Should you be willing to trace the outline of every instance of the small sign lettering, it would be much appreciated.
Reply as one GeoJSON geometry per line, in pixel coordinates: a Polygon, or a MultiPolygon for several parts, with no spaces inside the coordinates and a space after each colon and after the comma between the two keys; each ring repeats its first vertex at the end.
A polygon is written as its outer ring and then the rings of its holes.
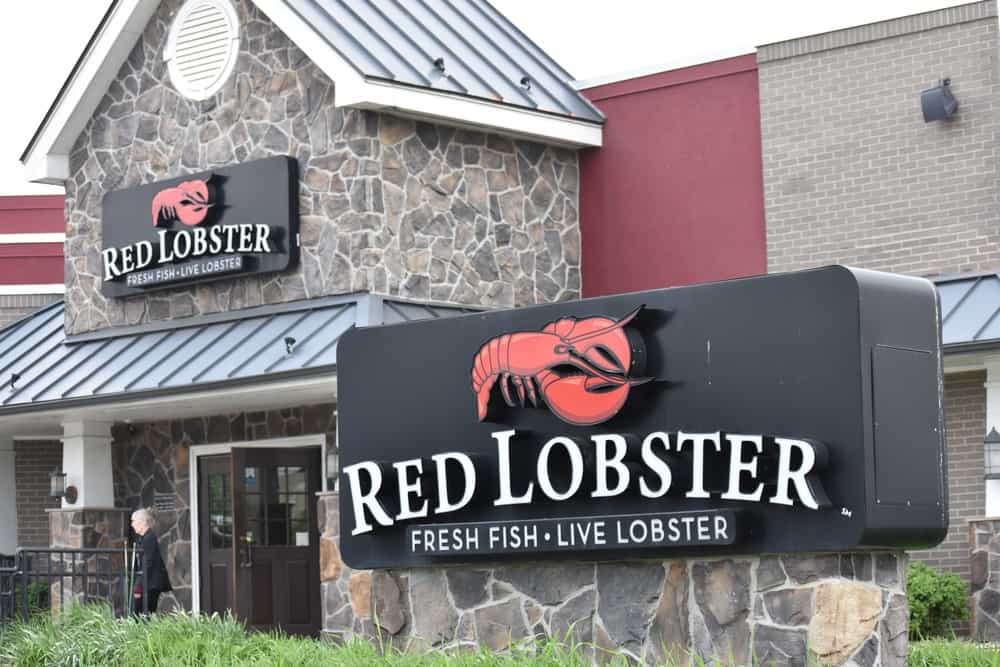
{"type": "Polygon", "coordinates": [[[176,510],[176,498],[175,494],[169,493],[154,493],[153,503],[154,509],[160,512],[172,512],[176,510]]]}
{"type": "Polygon", "coordinates": [[[415,525],[407,528],[407,543],[410,554],[434,556],[587,550],[677,547],[695,545],[732,545],[736,540],[737,530],[735,510],[624,515],[614,516],[467,523],[415,525]]]}

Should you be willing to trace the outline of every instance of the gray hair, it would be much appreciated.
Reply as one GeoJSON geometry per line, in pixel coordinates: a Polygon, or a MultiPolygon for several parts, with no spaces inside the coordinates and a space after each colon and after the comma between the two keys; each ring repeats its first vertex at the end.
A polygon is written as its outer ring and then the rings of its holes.
{"type": "Polygon", "coordinates": [[[154,525],[155,519],[151,510],[147,508],[140,508],[132,513],[131,518],[133,520],[141,520],[147,527],[151,527],[154,525]]]}

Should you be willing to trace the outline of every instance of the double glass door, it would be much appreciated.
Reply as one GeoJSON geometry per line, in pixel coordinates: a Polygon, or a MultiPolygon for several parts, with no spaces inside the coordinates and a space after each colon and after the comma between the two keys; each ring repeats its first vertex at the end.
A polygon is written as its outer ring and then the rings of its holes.
{"type": "Polygon", "coordinates": [[[199,541],[201,610],[211,613],[231,610],[251,628],[262,630],[279,629],[292,634],[317,634],[320,626],[319,540],[316,516],[316,494],[320,489],[320,447],[300,448],[233,448],[230,454],[201,457],[199,467],[199,541]]]}

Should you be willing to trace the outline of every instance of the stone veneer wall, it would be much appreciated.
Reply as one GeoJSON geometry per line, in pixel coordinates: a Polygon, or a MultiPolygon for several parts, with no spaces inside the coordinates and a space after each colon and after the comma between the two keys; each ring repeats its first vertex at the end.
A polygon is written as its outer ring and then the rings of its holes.
{"type": "MultiPolygon", "coordinates": [[[[52,548],[91,548],[114,549],[112,553],[91,555],[85,558],[68,558],[55,554],[51,555],[51,566],[35,563],[33,567],[38,571],[64,572],[82,574],[121,572],[125,562],[124,549],[128,533],[129,511],[121,508],[95,508],[91,509],[57,509],[48,511],[49,533],[49,542],[52,548]]],[[[52,609],[56,611],[82,601],[93,601],[110,602],[115,609],[121,612],[127,608],[121,579],[103,580],[97,576],[63,578],[54,575],[50,580],[50,595],[52,609]]]]}
{"type": "Polygon", "coordinates": [[[324,633],[332,638],[377,637],[403,649],[484,645],[502,651],[518,640],[540,637],[572,638],[587,645],[595,661],[601,662],[602,651],[621,650],[644,663],[685,660],[688,654],[726,660],[731,656],[741,664],[794,665],[818,664],[860,667],[906,665],[908,649],[908,608],[905,592],[907,559],[901,552],[769,556],[698,560],[637,561],[602,563],[573,562],[459,566],[426,569],[353,571],[341,561],[339,547],[339,495],[332,493],[321,495],[321,563],[324,633]]]}
{"type": "Polygon", "coordinates": [[[577,153],[491,135],[406,120],[379,113],[334,108],[334,84],[248,0],[236,0],[242,34],[236,72],[219,94],[201,104],[181,97],[171,87],[162,58],[167,32],[181,0],[163,1],[72,149],[66,192],[66,330],[73,333],[361,290],[422,299],[515,306],[580,297],[577,153]],[[101,202],[104,193],[161,179],[279,154],[298,158],[302,249],[300,267],[288,273],[229,279],[123,299],[106,299],[100,294],[101,202]]]}
{"type": "Polygon", "coordinates": [[[50,473],[57,469],[62,469],[62,444],[60,440],[44,441],[15,441],[14,445],[17,527],[17,546],[47,547],[50,543],[50,525],[46,510],[60,507],[61,500],[50,496],[50,473]]]}
{"type": "Polygon", "coordinates": [[[971,574],[970,627],[974,638],[981,641],[1000,642],[1000,519],[979,519],[968,522],[969,559],[971,574]]]}
{"type": "Polygon", "coordinates": [[[176,607],[191,609],[191,574],[192,570],[189,447],[205,444],[249,441],[319,433],[326,434],[328,446],[334,447],[336,423],[333,404],[306,407],[130,425],[116,424],[112,432],[113,439],[112,450],[116,505],[131,510],[153,505],[154,494],[174,494],[176,511],[157,513],[155,528],[174,591],[162,598],[161,609],[168,610],[176,607]]]}

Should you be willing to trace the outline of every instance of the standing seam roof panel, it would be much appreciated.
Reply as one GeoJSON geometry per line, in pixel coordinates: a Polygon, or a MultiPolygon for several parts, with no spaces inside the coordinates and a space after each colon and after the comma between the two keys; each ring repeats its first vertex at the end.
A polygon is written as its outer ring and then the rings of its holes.
{"type": "Polygon", "coordinates": [[[14,387],[0,378],[0,411],[11,413],[66,403],[103,399],[120,400],[160,391],[197,391],[200,384],[216,387],[225,382],[263,382],[298,371],[333,372],[340,336],[357,322],[361,306],[367,314],[366,322],[376,323],[387,317],[409,319],[457,315],[470,310],[456,306],[419,304],[361,297],[324,297],[297,303],[251,308],[245,312],[176,321],[111,331],[106,337],[90,337],[68,342],[63,326],[64,306],[61,302],[33,313],[0,332],[0,363],[21,375],[14,387]],[[283,338],[295,338],[290,354],[283,338]]]}
{"type": "Polygon", "coordinates": [[[466,70],[474,73],[484,83],[491,94],[499,95],[501,99],[508,101],[516,101],[523,106],[537,106],[521,87],[509,79],[484,52],[489,45],[477,40],[476,47],[453,25],[447,21],[428,3],[422,0],[396,0],[400,2],[411,2],[411,13],[418,7],[422,10],[423,16],[418,15],[425,24],[433,26],[437,34],[444,35],[443,41],[450,45],[450,50],[458,56],[466,70]],[[487,76],[487,72],[493,72],[493,76],[487,76]]]}
{"type": "MultiPolygon", "coordinates": [[[[527,63],[519,63],[509,54],[519,46],[512,42],[509,34],[499,30],[485,17],[486,21],[475,21],[457,10],[452,2],[446,0],[441,5],[448,14],[450,19],[461,22],[481,38],[476,42],[487,45],[490,53],[485,56],[508,80],[515,84],[522,96],[530,102],[537,104],[533,96],[537,95],[546,98],[552,107],[549,111],[555,111],[574,116],[573,108],[567,104],[552,90],[561,87],[562,82],[552,75],[543,64],[534,59],[533,55],[527,54],[537,67],[537,69],[530,68],[527,63]],[[532,85],[530,93],[521,86],[520,81],[525,74],[530,77],[532,85]],[[533,69],[535,76],[528,75],[528,69],[533,69]],[[500,62],[506,63],[506,67],[500,67],[500,62]]],[[[472,11],[477,11],[477,7],[472,3],[467,3],[472,11]]]]}
{"type": "Polygon", "coordinates": [[[397,64],[399,69],[408,71],[423,85],[430,86],[431,82],[415,63],[425,59],[424,55],[414,48],[412,43],[405,38],[405,33],[393,29],[382,13],[372,4],[358,4],[358,10],[364,10],[364,16],[353,9],[346,3],[341,0],[325,0],[328,6],[332,6],[335,1],[342,13],[350,17],[352,21],[363,26],[368,33],[377,38],[388,51],[392,61],[397,64]]]}
{"type": "Polygon", "coordinates": [[[604,121],[604,115],[573,87],[571,75],[548,56],[521,31],[484,0],[285,0],[286,4],[309,24],[362,76],[391,83],[468,96],[512,106],[599,123],[604,121]],[[434,62],[442,57],[446,74],[442,76],[434,62]],[[519,83],[525,75],[531,80],[530,92],[519,83]]]}

